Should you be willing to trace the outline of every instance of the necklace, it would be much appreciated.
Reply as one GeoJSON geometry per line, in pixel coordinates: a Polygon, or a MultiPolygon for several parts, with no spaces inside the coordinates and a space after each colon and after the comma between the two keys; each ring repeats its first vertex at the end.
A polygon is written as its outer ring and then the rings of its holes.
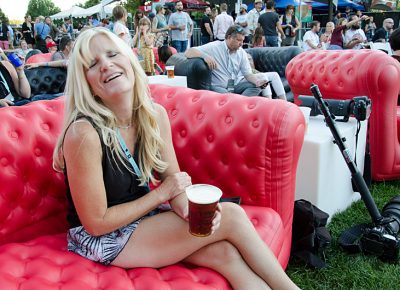
{"type": "Polygon", "coordinates": [[[124,126],[116,126],[117,128],[122,129],[128,129],[133,125],[131,124],[124,126]]]}

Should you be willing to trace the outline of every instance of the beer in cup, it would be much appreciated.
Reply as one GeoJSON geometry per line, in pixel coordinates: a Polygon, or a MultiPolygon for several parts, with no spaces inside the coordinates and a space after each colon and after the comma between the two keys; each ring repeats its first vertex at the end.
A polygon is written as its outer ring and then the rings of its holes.
{"type": "Polygon", "coordinates": [[[168,78],[174,78],[174,66],[166,66],[166,69],[168,78]]]}
{"type": "Polygon", "coordinates": [[[186,188],[186,192],[189,202],[189,231],[193,236],[203,237],[207,236],[211,234],[212,223],[217,207],[218,202],[222,195],[222,191],[218,188],[214,186],[206,184],[195,184],[197,185],[192,185],[186,188]]]}

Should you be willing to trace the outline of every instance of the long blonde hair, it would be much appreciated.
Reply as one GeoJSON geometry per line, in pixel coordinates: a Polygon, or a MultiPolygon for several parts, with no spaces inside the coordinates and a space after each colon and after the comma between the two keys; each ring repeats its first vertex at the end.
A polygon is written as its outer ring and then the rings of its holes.
{"type": "Polygon", "coordinates": [[[163,144],[156,118],[156,112],[152,103],[148,86],[147,77],[141,67],[137,58],[123,40],[114,34],[103,28],[92,28],[81,33],[77,39],[68,65],[68,71],[66,85],[66,102],[64,120],[64,125],[53,154],[53,167],[57,170],[65,170],[63,151],[63,143],[66,132],[71,124],[80,116],[85,116],[91,119],[94,124],[101,132],[102,141],[110,148],[115,161],[115,156],[123,163],[126,168],[132,172],[130,165],[128,166],[125,156],[119,144],[116,131],[117,120],[113,112],[104,105],[100,99],[92,94],[91,90],[86,78],[86,71],[93,59],[90,47],[91,40],[97,36],[102,35],[106,37],[115,44],[121,54],[127,56],[131,64],[135,77],[133,97],[132,122],[135,126],[136,130],[139,156],[139,166],[141,173],[140,181],[143,185],[146,181],[159,182],[153,175],[153,170],[163,172],[167,167],[167,163],[161,160],[160,149],[163,144]]]}

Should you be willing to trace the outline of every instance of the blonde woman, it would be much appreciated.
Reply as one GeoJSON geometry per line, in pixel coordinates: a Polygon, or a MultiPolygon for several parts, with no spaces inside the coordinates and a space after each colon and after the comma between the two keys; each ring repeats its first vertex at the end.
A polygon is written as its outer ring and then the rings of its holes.
{"type": "Polygon", "coordinates": [[[68,234],[68,249],[93,261],[126,268],[141,267],[161,267],[183,261],[213,269],[226,277],[234,289],[268,289],[267,285],[277,289],[298,289],[286,275],[275,257],[258,235],[245,213],[239,206],[229,203],[220,204],[213,222],[213,232],[210,236],[202,238],[195,237],[188,232],[188,203],[184,189],[191,184],[191,177],[186,173],[180,171],[174,151],[169,120],[164,108],[152,102],[148,92],[147,78],[132,51],[120,38],[105,29],[95,28],[81,33],[77,40],[70,62],[66,88],[66,102],[65,125],[54,152],[55,168],[65,171],[67,179],[68,199],[70,203],[68,215],[70,226],[68,234]],[[146,182],[157,182],[154,171],[159,173],[161,185],[156,189],[150,191],[146,182]],[[168,200],[173,210],[160,213],[156,207],[168,200]]]}
{"type": "Polygon", "coordinates": [[[142,66],[144,70],[147,75],[155,75],[155,58],[153,48],[155,36],[151,31],[151,21],[147,18],[140,19],[138,24],[139,26],[133,38],[133,45],[138,48],[138,54],[141,61],[142,66]]]}
{"type": "Polygon", "coordinates": [[[328,22],[326,25],[325,31],[320,37],[320,42],[323,43],[324,43],[325,47],[328,48],[330,44],[331,39],[333,30],[335,29],[335,24],[332,22],[328,22]]]}

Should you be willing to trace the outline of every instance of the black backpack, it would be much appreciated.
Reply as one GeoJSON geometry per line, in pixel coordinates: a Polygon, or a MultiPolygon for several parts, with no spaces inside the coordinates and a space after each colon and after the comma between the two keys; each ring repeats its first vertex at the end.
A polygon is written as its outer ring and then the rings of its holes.
{"type": "Polygon", "coordinates": [[[302,199],[295,201],[294,211],[292,239],[291,258],[294,259],[298,259],[315,268],[321,269],[326,267],[325,258],[325,249],[331,244],[331,235],[325,226],[329,217],[329,215],[307,201],[302,199]]]}

